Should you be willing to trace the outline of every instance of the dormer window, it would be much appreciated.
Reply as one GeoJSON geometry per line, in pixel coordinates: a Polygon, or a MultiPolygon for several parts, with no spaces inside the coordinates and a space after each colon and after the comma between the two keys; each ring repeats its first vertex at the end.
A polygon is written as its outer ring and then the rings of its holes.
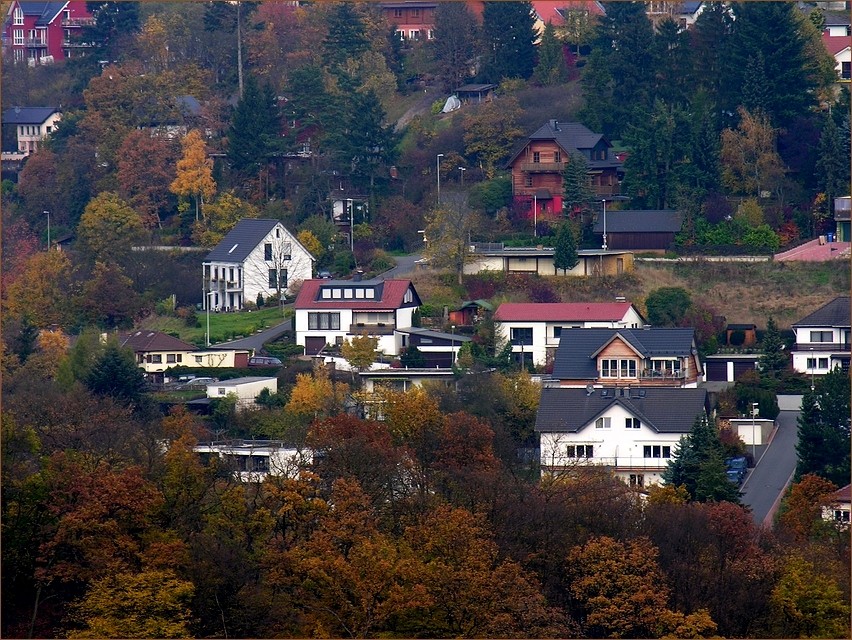
{"type": "Polygon", "coordinates": [[[635,359],[600,359],[600,378],[617,378],[615,379],[633,378],[637,378],[637,368],[635,359]]]}

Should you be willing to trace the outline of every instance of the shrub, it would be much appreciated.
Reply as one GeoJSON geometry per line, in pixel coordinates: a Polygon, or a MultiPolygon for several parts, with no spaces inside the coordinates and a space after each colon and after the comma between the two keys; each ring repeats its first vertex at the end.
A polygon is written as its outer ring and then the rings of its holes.
{"type": "Polygon", "coordinates": [[[264,306],[265,302],[262,292],[258,292],[257,298],[256,301],[256,306],[259,308],[264,306]]]}
{"type": "Polygon", "coordinates": [[[198,322],[196,308],[189,306],[177,308],[176,314],[178,318],[182,319],[187,327],[195,327],[198,322]]]}
{"type": "Polygon", "coordinates": [[[735,330],[731,332],[729,341],[732,346],[741,346],[745,341],[745,332],[741,330],[735,330]]]}

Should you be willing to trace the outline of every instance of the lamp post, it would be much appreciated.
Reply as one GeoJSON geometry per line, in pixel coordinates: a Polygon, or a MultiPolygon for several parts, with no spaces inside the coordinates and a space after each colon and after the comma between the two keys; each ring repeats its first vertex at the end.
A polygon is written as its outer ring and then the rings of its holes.
{"type": "Polygon", "coordinates": [[[211,343],[210,340],[210,304],[211,297],[215,292],[208,290],[206,294],[206,346],[209,347],[211,343]]]}
{"type": "Polygon", "coordinates": [[[444,156],[443,152],[436,155],[437,175],[437,203],[440,207],[441,202],[440,191],[440,172],[441,160],[444,156]]]}
{"type": "Polygon", "coordinates": [[[458,167],[461,176],[460,179],[460,183],[463,188],[464,180],[464,176],[466,169],[465,167],[458,167]]]}
{"type": "Polygon", "coordinates": [[[752,455],[755,465],[756,463],[756,450],[755,427],[755,420],[759,405],[756,401],[751,403],[752,423],[752,455]]]}
{"type": "Polygon", "coordinates": [[[451,325],[451,362],[454,366],[456,359],[455,355],[454,342],[454,331],[456,327],[455,325],[451,325]]]}
{"type": "Polygon", "coordinates": [[[602,244],[602,248],[605,252],[607,249],[607,243],[606,220],[606,200],[602,198],[603,214],[603,234],[602,238],[603,240],[602,244]]]}
{"type": "Polygon", "coordinates": [[[816,363],[814,356],[814,350],[812,346],[809,350],[810,352],[809,365],[811,373],[811,383],[810,388],[812,393],[815,389],[814,380],[814,371],[816,363]]]}
{"type": "Polygon", "coordinates": [[[42,212],[47,216],[47,249],[49,252],[50,248],[50,212],[46,210],[42,212]]]}

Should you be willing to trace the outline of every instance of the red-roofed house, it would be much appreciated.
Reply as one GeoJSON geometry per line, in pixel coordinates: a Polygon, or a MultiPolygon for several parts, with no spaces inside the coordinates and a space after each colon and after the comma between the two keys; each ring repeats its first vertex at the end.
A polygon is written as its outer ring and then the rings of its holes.
{"type": "Polygon", "coordinates": [[[94,19],[83,0],[75,0],[54,2],[48,1],[29,1],[15,0],[7,6],[2,35],[4,56],[17,63],[26,61],[32,66],[72,57],[75,50],[90,46],[79,39],[82,27],[94,24],[94,19]]]}
{"type": "Polygon", "coordinates": [[[296,343],[305,346],[306,355],[316,355],[327,345],[338,345],[359,335],[369,335],[379,338],[378,350],[387,355],[399,355],[402,346],[402,336],[394,330],[411,328],[414,311],[420,306],[421,301],[410,280],[386,280],[352,281],[313,279],[303,283],[294,304],[296,343]]]}
{"type": "Polygon", "coordinates": [[[827,50],[835,60],[835,67],[838,75],[839,81],[848,83],[852,77],[852,36],[846,35],[828,35],[824,33],[822,38],[827,50]]]}
{"type": "Polygon", "coordinates": [[[504,303],[499,306],[495,314],[497,336],[504,341],[510,341],[516,358],[531,361],[536,365],[545,365],[553,356],[558,346],[563,328],[640,328],[646,321],[632,303],[618,301],[609,303],[504,303]]]}
{"type": "Polygon", "coordinates": [[[835,522],[839,526],[844,529],[849,527],[850,521],[850,485],[848,485],[831,494],[831,502],[823,507],[823,519],[835,522]]]}

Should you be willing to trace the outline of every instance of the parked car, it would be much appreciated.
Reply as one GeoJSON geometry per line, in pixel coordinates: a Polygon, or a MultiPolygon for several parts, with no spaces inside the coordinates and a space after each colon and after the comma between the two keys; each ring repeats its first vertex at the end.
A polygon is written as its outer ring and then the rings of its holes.
{"type": "Polygon", "coordinates": [[[748,463],[746,458],[742,456],[738,457],[730,458],[725,461],[727,471],[726,472],[727,476],[730,481],[738,486],[742,484],[748,472],[748,463]]]}
{"type": "Polygon", "coordinates": [[[333,278],[332,273],[326,270],[322,270],[317,273],[317,277],[320,279],[331,279],[333,278]]]}
{"type": "Polygon", "coordinates": [[[273,366],[280,366],[284,363],[277,357],[261,356],[250,357],[248,364],[250,366],[262,366],[266,367],[273,366]]]}

